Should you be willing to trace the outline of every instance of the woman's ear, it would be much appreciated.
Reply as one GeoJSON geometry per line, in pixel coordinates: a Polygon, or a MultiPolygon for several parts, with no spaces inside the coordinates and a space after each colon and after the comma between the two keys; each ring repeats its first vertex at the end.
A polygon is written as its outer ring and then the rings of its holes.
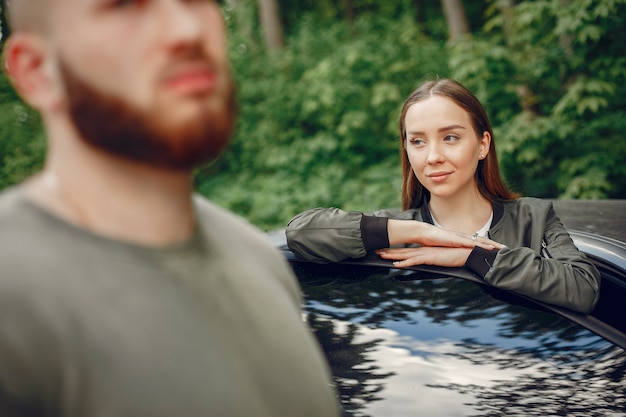
{"type": "Polygon", "coordinates": [[[61,89],[58,80],[53,74],[51,57],[41,36],[33,33],[18,32],[11,35],[4,46],[4,68],[15,89],[25,102],[40,111],[51,108],[59,103],[61,89]]]}
{"type": "Polygon", "coordinates": [[[488,154],[490,150],[490,146],[492,138],[491,139],[491,134],[487,131],[486,130],[483,134],[482,138],[480,140],[480,155],[484,155],[485,158],[488,154]]]}

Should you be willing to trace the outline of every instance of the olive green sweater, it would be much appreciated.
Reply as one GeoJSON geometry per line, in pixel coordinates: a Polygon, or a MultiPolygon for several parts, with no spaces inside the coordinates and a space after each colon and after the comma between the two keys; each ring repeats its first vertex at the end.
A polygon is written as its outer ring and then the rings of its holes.
{"type": "Polygon", "coordinates": [[[264,236],[238,218],[199,198],[194,200],[199,225],[193,237],[184,244],[158,248],[144,247],[104,238],[68,224],[29,202],[17,188],[0,196],[0,416],[7,417],[19,416],[74,417],[133,417],[338,416],[338,404],[321,350],[302,320],[299,289],[288,266],[264,236]]]}

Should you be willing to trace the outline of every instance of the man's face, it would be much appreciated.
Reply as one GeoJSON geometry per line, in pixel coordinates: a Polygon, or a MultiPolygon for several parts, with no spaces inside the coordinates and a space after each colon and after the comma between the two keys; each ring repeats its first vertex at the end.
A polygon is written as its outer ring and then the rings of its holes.
{"type": "Polygon", "coordinates": [[[61,81],[65,90],[67,108],[81,136],[89,143],[108,152],[146,164],[176,169],[187,169],[216,156],[224,146],[231,133],[235,110],[234,90],[229,70],[224,25],[219,7],[213,0],[57,0],[58,7],[53,8],[51,34],[61,81]]]}

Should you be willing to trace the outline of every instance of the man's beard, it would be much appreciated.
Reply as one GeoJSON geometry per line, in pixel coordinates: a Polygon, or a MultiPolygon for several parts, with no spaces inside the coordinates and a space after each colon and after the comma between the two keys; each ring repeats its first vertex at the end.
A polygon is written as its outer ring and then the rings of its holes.
{"type": "Polygon", "coordinates": [[[157,115],[147,113],[135,108],[122,99],[111,96],[98,90],[82,80],[65,64],[61,68],[67,93],[71,118],[78,132],[85,142],[93,147],[113,155],[142,164],[155,167],[176,170],[188,170],[210,161],[217,157],[226,146],[233,129],[236,112],[236,102],[234,85],[229,77],[221,108],[217,111],[206,108],[191,120],[176,127],[168,126],[161,123],[157,115]]]}

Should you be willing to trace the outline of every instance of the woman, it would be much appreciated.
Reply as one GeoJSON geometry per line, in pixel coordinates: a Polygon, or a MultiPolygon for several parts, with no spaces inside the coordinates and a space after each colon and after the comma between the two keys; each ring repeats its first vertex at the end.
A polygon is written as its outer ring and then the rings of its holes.
{"type": "Polygon", "coordinates": [[[423,83],[408,98],[402,108],[400,122],[403,185],[402,200],[403,212],[394,214],[383,210],[370,215],[331,208],[310,210],[300,214],[289,222],[286,233],[290,249],[299,256],[318,262],[338,261],[347,258],[358,258],[373,250],[384,259],[395,260],[394,265],[399,268],[422,264],[450,267],[465,267],[491,285],[516,292],[542,301],[586,313],[592,311],[599,297],[600,276],[596,268],[576,247],[548,201],[531,198],[522,198],[508,190],[500,175],[491,126],[483,106],[469,90],[453,80],[441,79],[423,83]]]}

